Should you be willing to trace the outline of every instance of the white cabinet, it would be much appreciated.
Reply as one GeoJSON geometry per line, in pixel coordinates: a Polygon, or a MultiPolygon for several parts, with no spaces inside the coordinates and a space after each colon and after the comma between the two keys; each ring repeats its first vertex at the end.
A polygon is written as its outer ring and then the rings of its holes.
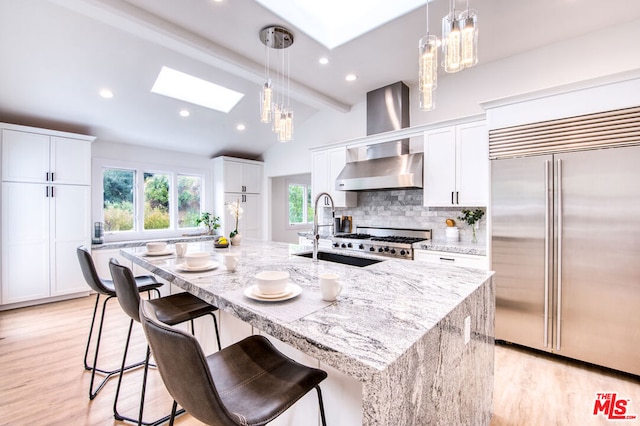
{"type": "Polygon", "coordinates": [[[1,304],[22,303],[46,298],[88,292],[88,288],[82,276],[76,254],[76,247],[91,243],[90,143],[94,138],[74,134],[64,138],[60,133],[20,126],[0,124],[2,135],[2,265],[1,304]]]}
{"type": "MultiPolygon", "coordinates": [[[[261,198],[260,194],[247,194],[225,193],[224,200],[225,205],[236,201],[240,201],[240,205],[243,210],[242,214],[238,221],[238,231],[243,237],[256,238],[261,238],[261,219],[261,198]]],[[[221,220],[224,225],[224,231],[221,235],[227,235],[235,229],[235,216],[231,215],[226,206],[221,220]]]]}
{"type": "Polygon", "coordinates": [[[239,159],[225,156],[213,158],[214,202],[214,215],[221,218],[221,226],[218,232],[222,235],[228,236],[235,228],[235,217],[229,213],[226,205],[231,202],[240,201],[243,212],[238,224],[238,231],[243,237],[254,238],[262,238],[262,185],[263,163],[258,161],[239,159]]]}
{"type": "Polygon", "coordinates": [[[224,192],[241,193],[261,193],[262,185],[262,164],[242,162],[229,159],[218,160],[218,164],[223,167],[224,179],[224,192]]]}
{"type": "Polygon", "coordinates": [[[77,185],[48,185],[14,182],[3,182],[2,190],[2,303],[6,304],[89,291],[82,276],[75,249],[81,245],[89,245],[91,240],[90,211],[90,187],[77,185]]]}
{"type": "Polygon", "coordinates": [[[53,136],[45,134],[2,129],[2,175],[3,181],[9,181],[68,184],[91,185],[91,144],[86,140],[53,136]]]}
{"type": "MultiPolygon", "coordinates": [[[[341,147],[325,150],[315,151],[312,155],[312,196],[314,200],[319,193],[326,192],[330,194],[334,201],[335,207],[355,207],[357,204],[357,193],[349,191],[340,191],[335,189],[335,183],[339,174],[347,163],[348,152],[346,147],[341,147]]],[[[325,197],[319,201],[319,206],[330,206],[329,198],[325,197]]]]}
{"type": "Polygon", "coordinates": [[[426,250],[414,250],[414,260],[422,262],[436,263],[444,265],[451,265],[464,267],[468,267],[486,270],[488,269],[488,260],[486,256],[465,254],[426,250]]]}
{"type": "Polygon", "coordinates": [[[488,140],[486,126],[484,121],[479,121],[431,130],[425,132],[424,186],[424,205],[434,207],[463,206],[486,206],[488,201],[489,164],[488,155],[488,140]]]}

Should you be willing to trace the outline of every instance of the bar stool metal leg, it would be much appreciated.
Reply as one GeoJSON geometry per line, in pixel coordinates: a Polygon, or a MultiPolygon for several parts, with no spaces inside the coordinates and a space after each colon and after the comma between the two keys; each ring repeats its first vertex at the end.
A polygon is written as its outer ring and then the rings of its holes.
{"type": "MultiPolygon", "coordinates": [[[[89,390],[89,396],[90,400],[94,399],[100,391],[106,384],[108,380],[116,374],[120,373],[121,369],[105,370],[97,367],[101,339],[105,315],[107,302],[115,296],[107,296],[102,305],[100,320],[98,327],[98,333],[96,341],[93,363],[90,367],[87,361],[90,345],[96,318],[100,297],[100,293],[97,293],[93,313],[92,319],[84,355],[84,366],[85,370],[91,371],[91,376],[89,390]],[[105,375],[102,380],[94,390],[96,372],[105,375]]],[[[140,361],[124,367],[124,371],[126,371],[143,366],[145,361],[140,361]]],[[[157,292],[157,296],[160,297],[159,290],[153,289],[157,292]]],[[[151,296],[150,291],[148,291],[148,299],[151,296]]]]}

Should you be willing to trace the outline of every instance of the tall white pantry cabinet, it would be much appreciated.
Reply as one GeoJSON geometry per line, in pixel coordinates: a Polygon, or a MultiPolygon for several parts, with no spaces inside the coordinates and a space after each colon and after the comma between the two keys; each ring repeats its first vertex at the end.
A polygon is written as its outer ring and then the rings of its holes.
{"type": "Polygon", "coordinates": [[[219,216],[221,220],[221,228],[216,232],[220,235],[227,236],[235,229],[235,217],[230,214],[225,206],[230,203],[239,201],[243,211],[238,223],[238,231],[241,236],[251,238],[262,238],[262,201],[261,196],[263,181],[263,162],[223,156],[212,159],[214,190],[214,215],[219,216]]]}
{"type": "Polygon", "coordinates": [[[80,245],[91,246],[91,143],[94,137],[29,127],[0,123],[2,165],[1,222],[1,305],[26,304],[43,299],[55,299],[89,290],[82,276],[75,249],[80,245]]]}

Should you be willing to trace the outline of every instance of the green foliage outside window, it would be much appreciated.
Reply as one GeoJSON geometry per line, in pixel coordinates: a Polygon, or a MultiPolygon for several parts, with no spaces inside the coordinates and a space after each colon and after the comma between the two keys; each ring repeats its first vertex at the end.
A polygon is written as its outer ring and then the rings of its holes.
{"type": "Polygon", "coordinates": [[[300,185],[289,185],[289,224],[303,223],[304,203],[304,188],[300,185]]]}
{"type": "Polygon", "coordinates": [[[134,184],[135,172],[130,170],[105,169],[103,175],[103,185],[104,191],[103,200],[105,231],[127,231],[133,229],[134,221],[134,211],[133,207],[134,195],[134,184]]]}
{"type": "MultiPolygon", "coordinates": [[[[105,225],[105,231],[113,232],[134,230],[136,200],[135,202],[136,170],[112,169],[104,168],[103,173],[103,213],[105,225]]],[[[171,202],[171,175],[158,173],[144,173],[144,230],[169,229],[171,225],[171,203],[175,209],[176,204],[171,202]]],[[[188,228],[197,227],[201,211],[201,200],[202,178],[198,176],[182,175],[178,174],[175,181],[177,185],[177,204],[178,228],[188,228]]]]}
{"type": "Polygon", "coordinates": [[[197,227],[200,216],[201,208],[201,178],[197,176],[193,176],[179,175],[177,179],[178,191],[178,228],[197,227]]]}
{"type": "Polygon", "coordinates": [[[289,210],[289,224],[302,224],[309,223],[313,215],[313,207],[311,204],[311,189],[309,185],[301,184],[291,184],[288,186],[289,194],[288,200],[289,210]]]}
{"type": "Polygon", "coordinates": [[[144,224],[144,229],[168,229],[170,225],[169,200],[169,181],[167,175],[150,173],[144,173],[144,189],[145,201],[144,224]]]}

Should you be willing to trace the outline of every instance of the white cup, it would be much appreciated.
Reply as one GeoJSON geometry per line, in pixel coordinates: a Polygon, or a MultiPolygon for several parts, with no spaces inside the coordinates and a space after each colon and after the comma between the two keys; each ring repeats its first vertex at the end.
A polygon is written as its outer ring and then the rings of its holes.
{"type": "Polygon", "coordinates": [[[182,257],[187,253],[188,243],[180,242],[176,243],[175,244],[176,255],[179,257],[182,257]]]}
{"type": "Polygon", "coordinates": [[[163,252],[166,248],[167,243],[165,242],[150,242],[146,244],[147,252],[150,253],[158,253],[163,252]]]}
{"type": "Polygon", "coordinates": [[[322,296],[322,299],[326,301],[334,301],[340,293],[342,289],[341,283],[339,281],[339,276],[334,273],[327,272],[319,275],[319,283],[322,296]]]}
{"type": "Polygon", "coordinates": [[[238,263],[238,256],[235,254],[229,253],[225,253],[223,256],[224,264],[227,270],[231,271],[232,272],[236,270],[238,263]]]}

